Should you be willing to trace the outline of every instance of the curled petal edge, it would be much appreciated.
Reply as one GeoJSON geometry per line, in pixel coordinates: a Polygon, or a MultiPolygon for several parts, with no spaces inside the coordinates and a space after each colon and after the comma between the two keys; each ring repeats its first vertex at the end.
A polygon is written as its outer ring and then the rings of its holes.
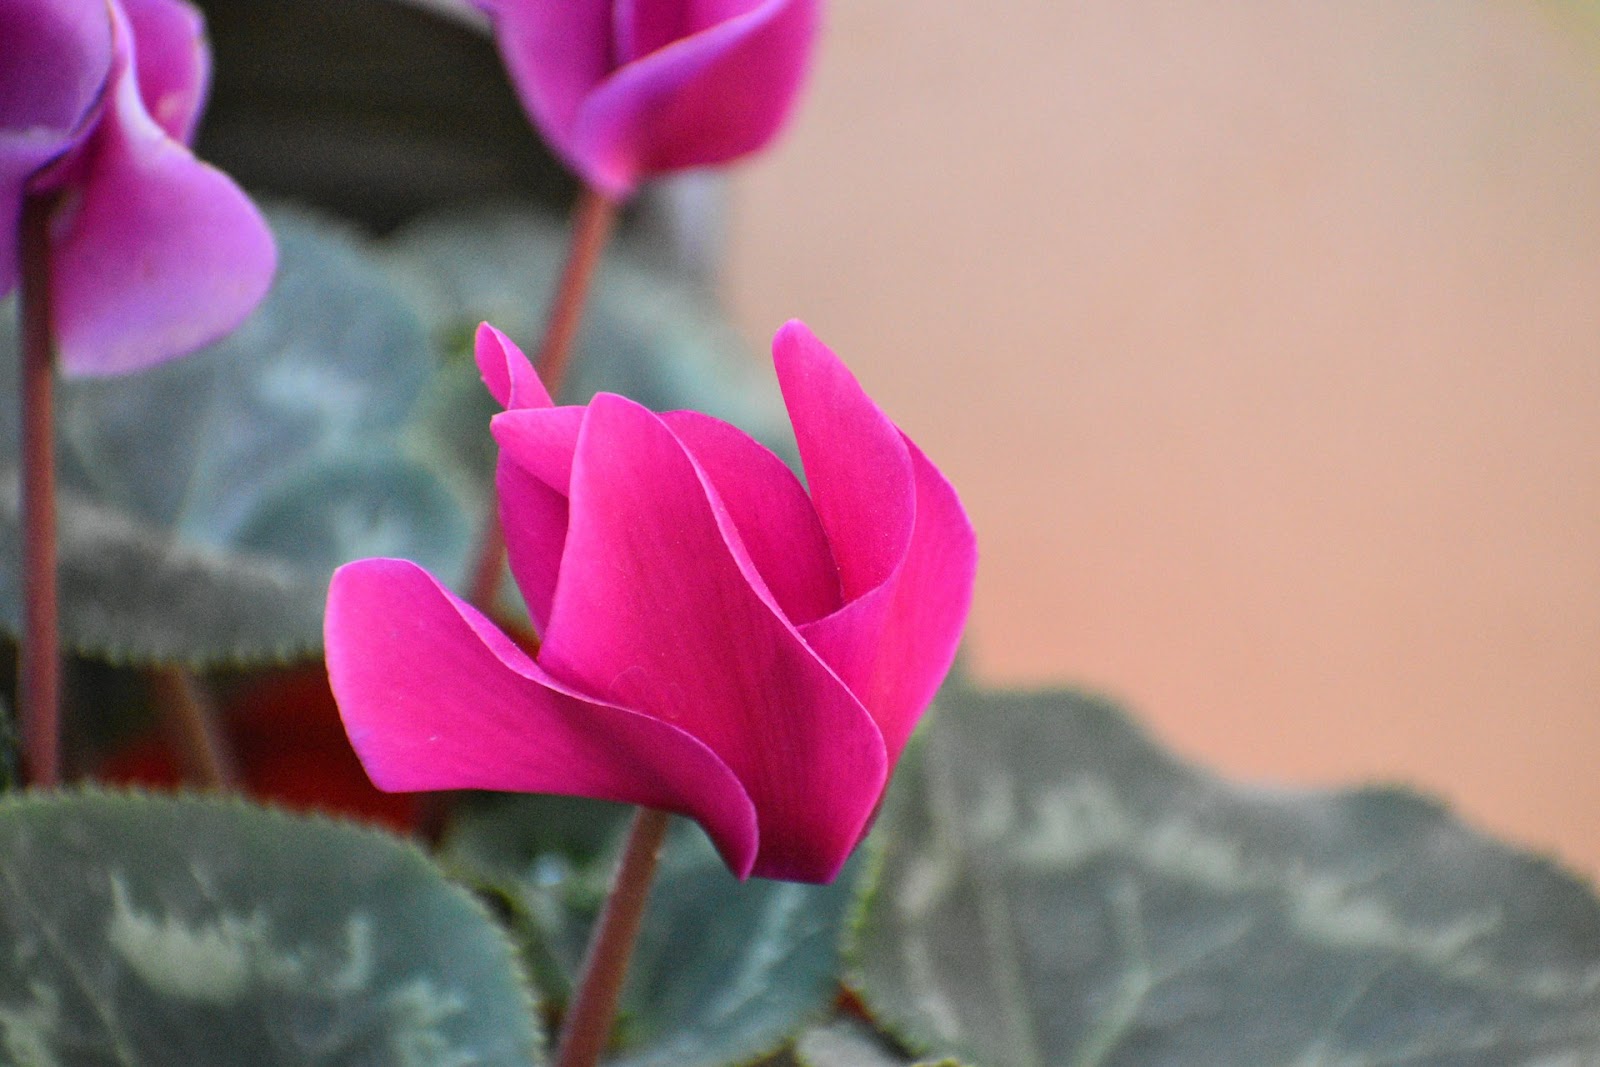
{"type": "Polygon", "coordinates": [[[747,11],[677,40],[614,70],[583,99],[569,130],[564,130],[560,146],[586,181],[613,199],[625,199],[646,176],[674,170],[725,163],[761,148],[778,133],[794,109],[817,28],[817,0],[769,0],[747,11]]]}
{"type": "Polygon", "coordinates": [[[330,589],[325,631],[329,675],[350,740],[374,784],[385,792],[470,788],[589,796],[674,811],[699,821],[737,877],[750,875],[760,845],[754,804],[736,776],[710,748],[670,723],[588,696],[551,677],[494,625],[418,566],[405,560],[371,559],[348,564],[335,573],[330,589]]]}
{"type": "Polygon", "coordinates": [[[482,378],[489,392],[505,410],[553,407],[553,401],[527,356],[507,335],[487,322],[482,322],[475,333],[474,354],[482,378]]]}
{"type": "Polygon", "coordinates": [[[828,881],[856,845],[888,778],[882,732],[857,698],[787,620],[749,557],[731,517],[702,469],[660,417],[621,397],[599,393],[588,408],[572,473],[571,526],[541,658],[551,671],[682,726],[714,748],[746,785],[762,823],[762,848],[755,874],[798,881],[828,881]]]}

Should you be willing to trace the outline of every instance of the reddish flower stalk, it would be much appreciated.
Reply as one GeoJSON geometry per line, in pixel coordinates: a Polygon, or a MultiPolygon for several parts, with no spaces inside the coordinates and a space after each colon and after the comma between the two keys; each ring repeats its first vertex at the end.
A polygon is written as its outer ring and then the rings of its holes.
{"type": "Polygon", "coordinates": [[[595,268],[612,229],[616,214],[616,203],[593,188],[585,186],[575,206],[568,255],[548,317],[545,332],[537,354],[537,365],[541,378],[553,397],[560,394],[570,357],[570,349],[578,328],[595,268]]]}
{"type": "Polygon", "coordinates": [[[555,1067],[594,1067],[605,1048],[631,958],[669,820],[666,812],[641,807],[635,814],[624,851],[608,898],[588,946],[580,983],[564,1020],[555,1067]]]}
{"type": "Polygon", "coordinates": [[[232,792],[237,791],[239,778],[235,759],[224,733],[217,722],[215,705],[190,669],[177,666],[163,666],[152,669],[148,678],[151,692],[160,708],[165,727],[173,746],[180,755],[185,779],[206,790],[232,792]]]}
{"type": "MultiPolygon", "coordinates": [[[[567,256],[536,356],[541,376],[552,396],[559,394],[595,270],[614,225],[617,205],[598,190],[585,186],[574,209],[567,256]]],[[[469,603],[491,614],[504,565],[505,543],[499,520],[496,494],[491,492],[482,526],[477,557],[468,590],[469,603]]]]}
{"type": "Polygon", "coordinates": [[[60,689],[61,669],[59,645],[53,395],[55,363],[52,333],[49,241],[48,229],[56,198],[49,194],[24,199],[20,238],[22,264],[20,303],[22,338],[20,355],[21,417],[22,635],[19,648],[18,699],[28,781],[36,787],[51,788],[59,784],[60,689]]]}

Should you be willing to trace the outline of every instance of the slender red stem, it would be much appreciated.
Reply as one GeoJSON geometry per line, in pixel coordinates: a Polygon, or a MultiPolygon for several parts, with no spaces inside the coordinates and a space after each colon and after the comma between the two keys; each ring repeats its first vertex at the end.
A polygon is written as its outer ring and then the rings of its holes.
{"type": "Polygon", "coordinates": [[[231,749],[217,721],[214,703],[191,671],[184,667],[164,666],[151,669],[148,679],[152,695],[158,704],[170,741],[178,750],[186,779],[210,791],[236,791],[239,778],[231,749]]]}
{"type": "Polygon", "coordinates": [[[35,787],[50,788],[60,784],[60,708],[61,674],[58,613],[54,425],[54,368],[48,232],[55,196],[27,196],[24,201],[21,223],[21,319],[20,384],[21,418],[22,633],[19,649],[18,697],[27,779],[35,787]]]}
{"type": "Polygon", "coordinates": [[[620,994],[627,973],[669,819],[665,812],[642,808],[636,812],[612,889],[589,944],[580,982],[564,1022],[555,1067],[595,1067],[607,1043],[620,994]]]}
{"type": "Polygon", "coordinates": [[[567,258],[548,316],[545,330],[536,359],[536,366],[546,388],[553,397],[559,394],[569,361],[572,342],[576,335],[595,269],[615,222],[616,203],[593,189],[586,187],[580,195],[574,211],[567,258]]]}
{"type": "MultiPolygon", "coordinates": [[[[617,204],[591,188],[585,187],[574,209],[566,261],[548,315],[535,361],[543,383],[553,398],[559,393],[570,361],[571,346],[578,330],[595,270],[614,226],[617,204]]],[[[481,527],[479,548],[468,591],[469,602],[491,615],[504,560],[505,546],[495,496],[491,491],[487,512],[481,527]]]]}

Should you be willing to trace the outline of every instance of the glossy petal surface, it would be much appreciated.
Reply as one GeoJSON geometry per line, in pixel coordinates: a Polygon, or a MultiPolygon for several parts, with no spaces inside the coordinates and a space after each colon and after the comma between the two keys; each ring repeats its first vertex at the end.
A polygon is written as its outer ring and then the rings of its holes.
{"type": "Polygon", "coordinates": [[[711,28],[724,21],[747,13],[761,6],[764,0],[632,0],[615,0],[613,7],[614,63],[621,66],[664,48],[676,41],[711,28]]]}
{"type": "Polygon", "coordinates": [[[407,561],[374,559],[350,564],[336,573],[330,589],[326,629],[327,665],[349,736],[375,785],[393,791],[471,788],[572,794],[621,801],[681,812],[701,822],[735,873],[748,873],[757,849],[755,813],[741,783],[709,748],[675,726],[586,695],[550,677],[488,621],[419,568],[407,561]]]}
{"type": "Polygon", "coordinates": [[[893,763],[951,663],[968,608],[976,569],[976,545],[973,531],[951,486],[865,393],[843,363],[800,322],[790,322],[774,340],[774,358],[815,504],[839,567],[847,603],[838,611],[801,627],[804,636],[862,700],[881,729],[893,763]]]}
{"type": "Polygon", "coordinates": [[[475,358],[486,387],[499,404],[506,409],[552,407],[553,401],[523,351],[501,331],[487,323],[481,323],[475,335],[475,358]]]}
{"type": "Polygon", "coordinates": [[[552,674],[603,698],[681,726],[719,754],[745,786],[758,810],[762,846],[754,873],[800,880],[830,880],[854,846],[887,777],[882,740],[866,711],[749,580],[755,569],[739,545],[728,543],[733,522],[708,490],[691,460],[660,419],[629,401],[601,394],[589,406],[574,463],[568,541],[540,661],[552,674]]]}
{"type": "Polygon", "coordinates": [[[500,453],[497,480],[510,563],[542,635],[537,665],[421,571],[390,560],[351,564],[337,577],[328,615],[330,670],[353,737],[375,780],[393,789],[466,784],[628,798],[647,788],[666,791],[654,802],[701,818],[737,873],[803,881],[831,881],[863,834],[900,752],[950,664],[971,597],[977,555],[971,528],[951,486],[874,404],[835,356],[800,324],[792,322],[775,339],[774,358],[810,480],[810,493],[776,456],[728,424],[691,411],[657,415],[616,395],[600,394],[586,407],[553,407],[516,347],[488,326],[479,335],[478,358],[487,387],[508,409],[491,422],[500,453]],[[612,768],[600,748],[588,749],[584,708],[608,708],[605,731],[622,732],[612,768]],[[647,753],[655,735],[618,714],[632,715],[695,745],[647,753]],[[739,788],[751,826],[734,825],[729,781],[739,788]],[[391,631],[381,642],[363,634],[374,627],[391,631]],[[451,746],[431,748],[447,732],[451,746]]]}
{"type": "Polygon", "coordinates": [[[583,175],[602,190],[621,196],[650,174],[727,162],[758,150],[776,135],[786,120],[803,79],[815,30],[815,6],[807,0],[769,0],[755,9],[676,41],[619,69],[586,100],[572,135],[572,152],[584,164],[583,175]]]}
{"type": "Polygon", "coordinates": [[[789,622],[799,625],[836,611],[841,603],[838,571],[824,530],[801,483],[777,456],[732,425],[696,412],[668,412],[662,419],[713,485],[759,575],[789,622]]]}
{"type": "Polygon", "coordinates": [[[554,150],[582,172],[574,155],[571,133],[585,97],[614,68],[611,0],[499,0],[490,10],[502,59],[525,110],[554,150]]]}
{"type": "Polygon", "coordinates": [[[819,0],[500,0],[488,5],[503,58],[527,112],[555,150],[592,186],[617,199],[627,196],[642,178],[671,170],[723,163],[760,149],[781,129],[799,91],[817,31],[819,0]]]}
{"type": "Polygon", "coordinates": [[[871,712],[882,733],[892,764],[898,757],[952,663],[969,608],[977,562],[976,538],[953,488],[907,439],[916,481],[917,509],[912,536],[904,557],[888,581],[833,615],[801,628],[806,639],[849,683],[871,712]]]}

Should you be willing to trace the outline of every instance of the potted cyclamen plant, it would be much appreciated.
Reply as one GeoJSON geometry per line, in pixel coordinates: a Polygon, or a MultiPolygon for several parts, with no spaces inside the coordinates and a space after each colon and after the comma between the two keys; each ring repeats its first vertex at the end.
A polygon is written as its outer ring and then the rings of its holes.
{"type": "Polygon", "coordinates": [[[0,798],[0,1062],[23,1064],[542,1064],[548,1032],[557,1064],[894,1066],[933,1061],[1015,1067],[1060,1063],[1583,1063],[1600,1057],[1600,908],[1586,885],[1465,830],[1436,806],[1397,789],[1308,794],[1235,787],[1166,757],[1105,700],[1066,692],[1007,694],[947,682],[972,598],[979,547],[956,490],[808,326],[790,321],[772,340],[773,380],[751,387],[706,354],[722,344],[704,294],[608,243],[628,202],[656,176],[735,162],[768,146],[793,115],[823,26],[819,0],[475,0],[445,5],[494,44],[512,96],[580,186],[565,240],[519,212],[426,218],[379,242],[302,209],[259,213],[233,181],[189,152],[211,74],[201,17],[185,0],[0,0],[0,290],[19,289],[20,553],[0,564],[19,650],[21,789],[0,798]],[[172,779],[124,736],[152,709],[191,756],[191,782],[232,796],[154,796],[105,783],[172,779]],[[381,791],[424,794],[421,819],[361,800],[322,753],[330,737],[381,791]],[[630,382],[668,382],[662,402],[604,388],[576,403],[569,380],[632,359],[630,382]],[[70,649],[122,665],[73,673],[73,724],[63,733],[58,625],[70,649]],[[401,834],[278,808],[312,794],[315,806],[386,818],[401,834]],[[60,738],[116,751],[62,765],[60,738]]]}

